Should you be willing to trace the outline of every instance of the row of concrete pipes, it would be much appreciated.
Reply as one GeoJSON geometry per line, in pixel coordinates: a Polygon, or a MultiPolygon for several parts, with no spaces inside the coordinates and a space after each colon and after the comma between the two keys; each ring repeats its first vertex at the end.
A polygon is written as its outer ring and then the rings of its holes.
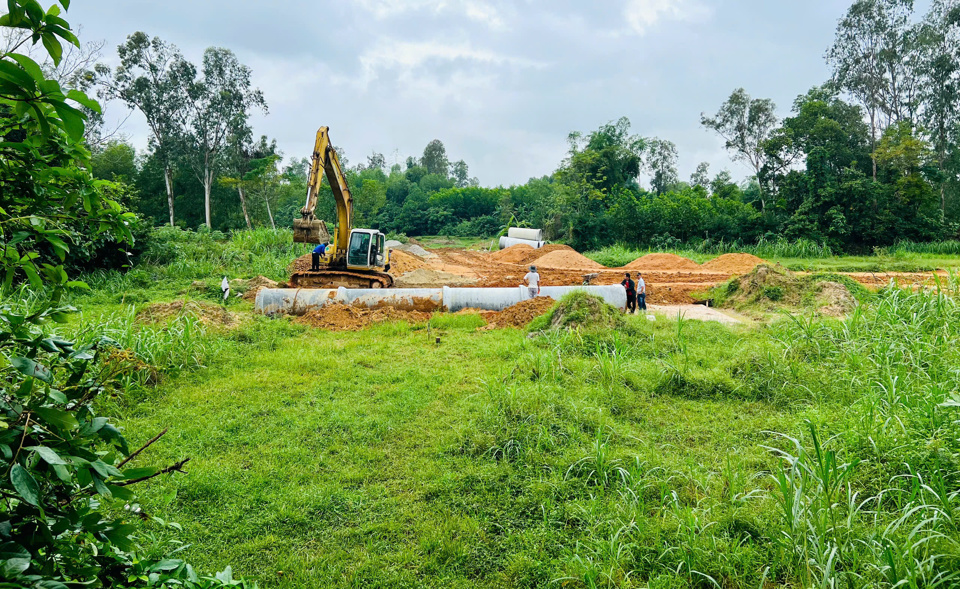
{"type": "Polygon", "coordinates": [[[537,249],[543,247],[546,243],[543,239],[543,229],[509,227],[507,236],[504,236],[499,239],[499,249],[505,249],[512,246],[520,244],[525,244],[537,249]]]}
{"type": "MultiPolygon", "coordinates": [[[[443,286],[438,288],[394,289],[347,289],[342,287],[335,289],[261,289],[256,298],[255,308],[258,312],[270,315],[275,314],[303,315],[312,309],[338,303],[371,308],[389,306],[404,310],[455,312],[467,308],[498,311],[531,298],[528,288],[524,286],[505,288],[460,288],[443,286]]],[[[616,308],[626,309],[626,293],[621,285],[602,286],[545,286],[540,289],[538,296],[551,298],[557,300],[572,292],[581,291],[598,296],[616,308]]]]}

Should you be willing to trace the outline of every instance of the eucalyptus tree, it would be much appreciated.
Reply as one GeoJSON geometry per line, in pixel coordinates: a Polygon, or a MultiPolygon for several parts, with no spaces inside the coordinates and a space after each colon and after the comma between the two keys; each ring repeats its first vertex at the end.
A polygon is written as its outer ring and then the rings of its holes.
{"type": "Polygon", "coordinates": [[[222,48],[208,48],[204,53],[201,69],[202,77],[190,85],[188,93],[189,101],[189,131],[186,136],[189,147],[186,156],[204,189],[205,224],[212,229],[211,192],[218,171],[224,163],[221,155],[231,134],[237,134],[247,127],[251,111],[255,109],[267,112],[267,106],[261,91],[252,86],[252,71],[240,62],[232,51],[222,48]]]}
{"type": "MultiPolygon", "coordinates": [[[[732,159],[745,162],[752,167],[759,182],[768,157],[765,145],[779,122],[775,112],[776,106],[771,99],[753,99],[742,87],[735,90],[714,116],[701,115],[701,125],[717,133],[725,142],[725,148],[732,153],[732,159]]],[[[765,208],[765,199],[761,199],[761,206],[765,208]]],[[[761,180],[761,192],[764,184],[761,180]]]]}
{"type": "Polygon", "coordinates": [[[664,193],[679,182],[677,167],[678,155],[676,145],[670,141],[657,138],[649,139],[647,150],[646,167],[652,176],[651,183],[653,191],[659,195],[664,193]]]}
{"type": "Polygon", "coordinates": [[[178,143],[185,134],[188,115],[188,91],[195,81],[196,68],[181,55],[177,47],[156,37],[150,38],[145,32],[136,32],[128,37],[125,43],[117,47],[120,64],[113,73],[104,66],[97,68],[97,76],[106,97],[122,100],[129,108],[138,110],[143,114],[151,133],[151,144],[157,156],[163,164],[170,225],[174,226],[175,220],[173,176],[178,143]]]}

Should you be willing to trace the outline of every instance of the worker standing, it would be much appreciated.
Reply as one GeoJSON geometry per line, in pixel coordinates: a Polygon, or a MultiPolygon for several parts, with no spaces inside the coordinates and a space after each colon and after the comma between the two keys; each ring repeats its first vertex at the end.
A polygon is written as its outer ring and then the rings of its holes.
{"type": "Polygon", "coordinates": [[[534,298],[539,295],[540,290],[539,286],[540,276],[535,266],[530,266],[529,271],[524,277],[524,281],[526,281],[529,295],[530,298],[534,298]]]}
{"type": "Polygon", "coordinates": [[[311,271],[320,271],[320,258],[325,255],[325,252],[327,247],[327,243],[322,243],[315,247],[312,251],[312,262],[311,271]]]}
{"type": "Polygon", "coordinates": [[[637,296],[639,308],[642,311],[646,311],[647,308],[645,300],[646,296],[646,287],[645,282],[640,273],[638,271],[637,276],[637,296]]]}
{"type": "Polygon", "coordinates": [[[637,296],[636,283],[631,278],[630,273],[625,273],[625,279],[620,283],[626,290],[627,303],[626,301],[626,312],[631,314],[636,312],[637,306],[637,296]]]}

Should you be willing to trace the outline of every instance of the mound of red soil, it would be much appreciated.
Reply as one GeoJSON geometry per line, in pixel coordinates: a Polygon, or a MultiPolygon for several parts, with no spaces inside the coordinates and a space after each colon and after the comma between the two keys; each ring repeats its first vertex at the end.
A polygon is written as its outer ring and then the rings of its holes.
{"type": "Polygon", "coordinates": [[[604,269],[604,266],[580,254],[574,250],[568,248],[566,249],[559,249],[537,258],[534,263],[536,266],[546,268],[592,269],[604,269]]]}
{"type": "Polygon", "coordinates": [[[384,307],[372,309],[355,307],[342,304],[332,304],[310,310],[305,315],[295,318],[296,322],[310,327],[332,331],[357,331],[365,328],[373,324],[387,321],[404,320],[413,323],[423,322],[429,320],[431,313],[416,311],[405,311],[390,307],[384,307]]]}
{"type": "Polygon", "coordinates": [[[525,244],[517,244],[491,254],[490,257],[499,262],[510,263],[514,264],[521,263],[526,256],[535,251],[532,246],[525,244]]]}
{"type": "Polygon", "coordinates": [[[700,265],[690,259],[670,253],[652,253],[643,256],[624,266],[625,269],[647,271],[674,270],[698,270],[702,269],[700,265]]]}
{"type": "Polygon", "coordinates": [[[735,274],[745,274],[751,272],[757,265],[766,263],[766,261],[754,255],[741,253],[731,253],[722,255],[703,264],[702,269],[713,272],[735,274]]]}
{"type": "Polygon", "coordinates": [[[556,301],[548,297],[536,297],[511,306],[499,312],[485,312],[481,314],[488,324],[480,329],[517,328],[523,328],[535,318],[545,313],[551,309],[556,301]]]}
{"type": "Polygon", "coordinates": [[[428,266],[421,258],[393,248],[390,252],[390,262],[391,268],[389,273],[398,277],[410,272],[425,268],[428,266]]]}

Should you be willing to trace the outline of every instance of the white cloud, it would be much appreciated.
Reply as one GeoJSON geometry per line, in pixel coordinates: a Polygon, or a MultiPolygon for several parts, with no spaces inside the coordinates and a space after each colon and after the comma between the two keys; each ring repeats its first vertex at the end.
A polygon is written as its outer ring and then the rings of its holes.
{"type": "Polygon", "coordinates": [[[383,19],[409,12],[422,11],[431,11],[437,14],[448,12],[457,13],[469,19],[486,25],[495,29],[501,29],[505,27],[505,23],[498,10],[494,6],[483,0],[358,0],[359,6],[371,13],[378,19],[383,19]]]}
{"type": "Polygon", "coordinates": [[[624,9],[624,15],[631,30],[638,34],[643,34],[663,20],[686,21],[699,19],[709,16],[711,9],[695,0],[628,0],[624,9]]]}
{"type": "Polygon", "coordinates": [[[381,70],[392,70],[409,71],[430,63],[464,61],[495,66],[538,67],[542,64],[533,61],[501,54],[484,49],[473,48],[469,43],[451,44],[435,41],[417,42],[387,41],[379,44],[360,56],[364,79],[367,83],[378,77],[381,70]]]}

